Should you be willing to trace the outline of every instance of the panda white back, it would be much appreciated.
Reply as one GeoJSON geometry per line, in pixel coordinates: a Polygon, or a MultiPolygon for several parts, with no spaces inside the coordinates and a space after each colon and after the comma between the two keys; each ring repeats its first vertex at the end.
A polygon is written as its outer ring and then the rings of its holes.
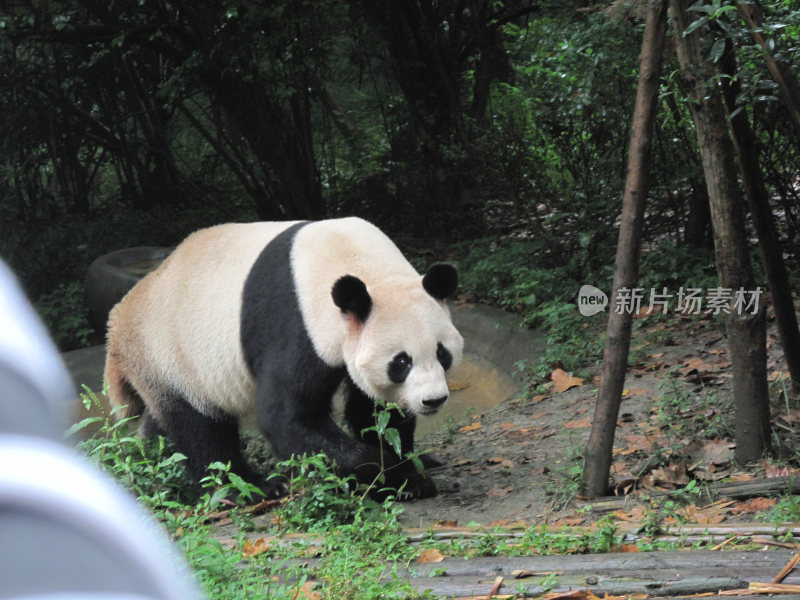
{"type": "Polygon", "coordinates": [[[219,408],[238,416],[251,412],[254,406],[255,382],[244,360],[240,339],[241,299],[244,283],[256,258],[274,237],[294,223],[260,222],[244,224],[225,224],[197,231],[185,239],[170,255],[159,268],[140,281],[110,313],[108,351],[120,353],[128,368],[128,379],[134,384],[147,379],[175,388],[197,409],[204,413],[219,408]]]}

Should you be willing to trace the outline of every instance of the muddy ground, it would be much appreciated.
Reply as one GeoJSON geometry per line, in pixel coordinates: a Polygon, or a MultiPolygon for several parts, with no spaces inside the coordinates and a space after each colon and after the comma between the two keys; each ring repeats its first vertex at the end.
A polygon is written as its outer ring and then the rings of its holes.
{"type": "MultiPolygon", "coordinates": [[[[584,447],[588,439],[599,380],[599,363],[587,366],[582,383],[577,380],[563,380],[520,394],[439,433],[427,435],[420,442],[447,465],[433,471],[440,493],[434,498],[404,503],[404,522],[412,528],[445,522],[450,525],[523,523],[577,524],[600,518],[581,511],[593,501],[577,497],[577,482],[584,447]],[[568,390],[557,391],[559,386],[575,385],[568,390]]],[[[629,368],[618,423],[612,476],[617,492],[670,490],[687,484],[690,478],[711,482],[732,478],[745,480],[774,473],[785,474],[793,469],[767,460],[744,468],[733,466],[733,426],[732,381],[722,321],[675,316],[656,320],[637,320],[632,343],[633,365],[629,368]]],[[[770,391],[775,404],[773,419],[782,444],[791,444],[794,437],[796,398],[780,399],[786,370],[779,344],[772,333],[768,336],[770,391]]],[[[626,504],[627,509],[645,501],[636,495],[626,504]]]]}

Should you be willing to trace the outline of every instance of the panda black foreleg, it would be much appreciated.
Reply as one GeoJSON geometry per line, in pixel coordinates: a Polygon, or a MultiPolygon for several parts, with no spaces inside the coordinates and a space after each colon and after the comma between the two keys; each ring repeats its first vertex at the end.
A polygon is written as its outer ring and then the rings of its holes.
{"type": "Polygon", "coordinates": [[[217,410],[211,416],[201,413],[178,394],[172,394],[161,403],[161,410],[156,419],[163,430],[175,445],[178,451],[186,455],[189,473],[195,482],[199,482],[206,474],[208,466],[213,462],[231,463],[231,471],[248,481],[260,488],[266,497],[278,496],[277,484],[273,485],[267,482],[248,465],[241,452],[238,420],[230,414],[217,410]]]}
{"type": "MultiPolygon", "coordinates": [[[[375,426],[375,402],[349,381],[345,406],[345,418],[354,436],[375,448],[383,448],[384,461],[388,455],[392,459],[386,470],[387,480],[393,481],[392,487],[396,488],[405,481],[406,485],[405,491],[409,496],[417,498],[435,496],[437,492],[432,479],[418,472],[412,462],[405,457],[414,451],[414,435],[416,424],[416,415],[404,415],[399,409],[390,409],[390,417],[387,427],[397,429],[400,438],[401,456],[397,455],[392,447],[384,440],[380,440],[377,431],[369,429],[375,426]],[[397,473],[393,474],[394,469],[397,473]]],[[[420,459],[424,467],[428,468],[441,465],[436,459],[431,459],[426,455],[422,455],[420,459]]]]}
{"type": "MultiPolygon", "coordinates": [[[[354,475],[361,484],[380,486],[379,480],[382,470],[385,474],[386,486],[396,489],[406,482],[405,492],[408,496],[418,498],[436,495],[436,488],[431,480],[420,475],[410,462],[402,462],[391,452],[381,452],[379,447],[348,435],[332,420],[330,413],[330,397],[315,394],[311,397],[306,396],[303,401],[287,393],[277,393],[276,386],[268,381],[262,381],[259,390],[258,413],[259,425],[280,459],[322,452],[335,462],[340,476],[354,475]]],[[[372,495],[381,499],[386,495],[377,491],[372,495]]]]}
{"type": "MultiPolygon", "coordinates": [[[[358,439],[362,439],[372,446],[379,447],[380,441],[377,432],[373,429],[376,424],[376,403],[350,382],[348,386],[344,416],[353,435],[358,439]]],[[[400,439],[401,455],[397,456],[389,444],[382,440],[383,445],[385,450],[389,450],[399,461],[414,450],[414,435],[416,423],[416,418],[413,414],[407,416],[397,409],[389,409],[390,418],[386,428],[393,428],[398,431],[400,439]]]]}
{"type": "MultiPolygon", "coordinates": [[[[374,431],[362,432],[375,425],[374,411],[376,404],[350,381],[348,387],[345,408],[345,417],[352,432],[358,438],[362,438],[368,443],[378,447],[378,436],[374,431]]],[[[403,458],[414,451],[414,436],[416,424],[416,415],[405,415],[397,409],[390,410],[391,416],[387,427],[396,429],[399,433],[401,442],[401,450],[403,458]]],[[[444,464],[429,453],[424,453],[418,457],[426,469],[439,467],[444,464]]],[[[390,448],[385,442],[384,443],[385,448],[390,448]]]]}

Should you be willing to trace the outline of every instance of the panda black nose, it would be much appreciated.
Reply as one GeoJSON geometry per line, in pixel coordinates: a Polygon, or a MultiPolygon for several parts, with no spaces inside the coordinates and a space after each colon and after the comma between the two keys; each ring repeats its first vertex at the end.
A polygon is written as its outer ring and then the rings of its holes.
{"type": "Polygon", "coordinates": [[[422,400],[422,404],[428,407],[437,408],[441,406],[446,402],[448,398],[447,396],[442,396],[444,397],[429,399],[422,400]]]}

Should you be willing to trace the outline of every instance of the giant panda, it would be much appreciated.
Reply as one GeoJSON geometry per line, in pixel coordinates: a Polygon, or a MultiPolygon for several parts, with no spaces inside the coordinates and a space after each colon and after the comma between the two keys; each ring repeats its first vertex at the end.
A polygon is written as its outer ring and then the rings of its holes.
{"type": "Polygon", "coordinates": [[[369,222],[354,217],[317,221],[224,224],[192,233],[158,268],[140,281],[111,311],[108,324],[105,378],[111,404],[128,407],[117,412],[122,417],[141,415],[140,431],[144,436],[158,431],[168,436],[186,457],[190,473],[198,480],[212,461],[230,462],[233,471],[258,485],[268,497],[281,493],[280,478],[260,480],[241,456],[238,419],[251,412],[279,459],[321,451],[334,461],[343,476],[354,474],[359,482],[374,483],[383,458],[387,488],[403,487],[406,497],[419,498],[437,495],[433,481],[387,448],[380,449],[377,435],[362,436],[362,431],[374,424],[375,400],[399,405],[388,424],[400,433],[403,457],[413,450],[416,415],[434,415],[448,399],[447,373],[462,359],[463,339],[452,323],[444,300],[455,292],[459,274],[450,264],[436,263],[421,277],[387,236],[369,222]],[[346,393],[344,416],[353,436],[349,436],[332,420],[332,397],[343,382],[346,393]]]}

